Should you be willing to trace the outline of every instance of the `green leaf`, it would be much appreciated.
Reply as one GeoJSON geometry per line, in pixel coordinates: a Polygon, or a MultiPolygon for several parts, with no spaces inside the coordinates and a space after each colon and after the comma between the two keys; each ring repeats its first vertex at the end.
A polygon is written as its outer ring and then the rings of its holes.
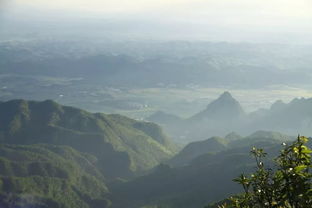
{"type": "Polygon", "coordinates": [[[300,165],[294,168],[296,172],[300,172],[306,169],[308,167],[305,165],[300,165]]]}

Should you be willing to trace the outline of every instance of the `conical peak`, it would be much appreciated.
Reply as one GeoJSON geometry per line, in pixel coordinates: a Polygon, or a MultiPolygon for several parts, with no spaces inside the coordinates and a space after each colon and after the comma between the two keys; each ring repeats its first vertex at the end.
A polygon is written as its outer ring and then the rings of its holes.
{"type": "Polygon", "coordinates": [[[227,99],[234,99],[231,94],[227,91],[226,91],[217,99],[222,99],[220,100],[227,99]]]}
{"type": "Polygon", "coordinates": [[[228,91],[225,91],[219,98],[209,104],[206,109],[207,112],[207,110],[213,114],[217,113],[218,112],[222,112],[222,114],[232,114],[232,113],[236,114],[243,113],[243,110],[240,105],[238,101],[234,98],[232,96],[228,91]],[[237,113],[234,113],[235,112],[237,113]]]}
{"type": "Polygon", "coordinates": [[[245,115],[245,113],[240,104],[235,98],[233,98],[231,94],[227,91],[225,91],[219,98],[211,102],[206,108],[206,109],[194,115],[191,119],[211,119],[220,120],[225,119],[225,120],[233,118],[237,119],[237,118],[245,115]]]}

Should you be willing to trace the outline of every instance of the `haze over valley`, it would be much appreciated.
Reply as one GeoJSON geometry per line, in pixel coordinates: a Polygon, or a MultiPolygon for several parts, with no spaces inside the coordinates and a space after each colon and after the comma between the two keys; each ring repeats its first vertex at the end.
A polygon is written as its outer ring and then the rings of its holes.
{"type": "MultiPolygon", "coordinates": [[[[0,207],[7,208],[175,208],[215,208],[224,203],[228,204],[227,208],[239,208],[230,203],[229,197],[258,197],[266,187],[248,192],[232,180],[242,173],[240,182],[251,187],[257,185],[258,173],[268,173],[270,187],[284,187],[283,181],[295,169],[293,180],[297,175],[307,188],[312,186],[310,180],[305,180],[309,172],[311,154],[312,116],[312,5],[309,0],[273,0],[269,2],[257,0],[201,0],[197,1],[177,0],[117,1],[101,0],[57,0],[53,1],[41,0],[0,0],[0,207]],[[302,152],[301,160],[295,164],[287,164],[293,161],[279,162],[290,154],[294,161],[302,152]],[[281,164],[290,169],[278,169],[281,164]],[[251,157],[250,150],[258,160],[251,157]]],[[[312,203],[311,192],[297,193],[300,203],[312,203]]],[[[275,203],[248,198],[248,204],[275,203]]],[[[277,201],[286,196],[284,203],[290,203],[289,194],[282,194],[277,201]]],[[[307,208],[303,205],[294,208],[307,208]]]]}

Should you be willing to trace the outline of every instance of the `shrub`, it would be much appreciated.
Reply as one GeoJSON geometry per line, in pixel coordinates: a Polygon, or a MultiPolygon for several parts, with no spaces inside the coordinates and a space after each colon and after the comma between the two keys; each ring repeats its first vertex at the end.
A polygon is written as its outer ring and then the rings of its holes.
{"type": "Polygon", "coordinates": [[[281,151],[279,156],[275,160],[276,168],[272,169],[265,166],[263,159],[267,154],[261,149],[254,148],[251,150],[251,154],[255,157],[257,169],[254,173],[249,176],[243,174],[233,180],[242,186],[244,191],[242,194],[230,197],[227,204],[221,205],[218,208],[304,208],[311,207],[312,199],[311,178],[312,176],[310,171],[311,165],[311,155],[312,151],[306,145],[308,138],[300,136],[299,135],[296,141],[289,145],[283,143],[284,148],[281,151]]]}

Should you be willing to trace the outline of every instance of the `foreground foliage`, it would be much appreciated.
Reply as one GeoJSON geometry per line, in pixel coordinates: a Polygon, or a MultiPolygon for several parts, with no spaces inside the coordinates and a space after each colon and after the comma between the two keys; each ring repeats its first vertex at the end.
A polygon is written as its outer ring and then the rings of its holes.
{"type": "Polygon", "coordinates": [[[305,145],[308,141],[307,137],[298,136],[298,140],[290,145],[283,143],[284,149],[281,151],[279,156],[275,159],[276,167],[272,168],[267,168],[264,164],[263,160],[266,154],[262,149],[253,148],[251,152],[256,159],[257,169],[254,173],[249,176],[243,175],[233,180],[243,186],[244,193],[230,198],[228,204],[221,205],[219,208],[306,208],[311,206],[312,200],[312,192],[311,179],[312,175],[310,171],[311,165],[311,155],[312,151],[305,145]]]}

